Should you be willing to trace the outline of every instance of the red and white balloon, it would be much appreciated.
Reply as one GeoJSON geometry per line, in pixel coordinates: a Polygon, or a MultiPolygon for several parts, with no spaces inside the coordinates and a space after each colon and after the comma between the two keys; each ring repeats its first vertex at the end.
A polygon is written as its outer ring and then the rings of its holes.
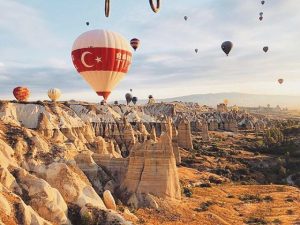
{"type": "Polygon", "coordinates": [[[114,32],[103,30],[91,30],[80,35],[74,42],[72,50],[72,58],[74,66],[77,70],[89,84],[99,96],[103,96],[106,101],[112,91],[120,81],[124,78],[125,74],[129,71],[132,60],[132,53],[127,40],[119,34],[114,32]]]}

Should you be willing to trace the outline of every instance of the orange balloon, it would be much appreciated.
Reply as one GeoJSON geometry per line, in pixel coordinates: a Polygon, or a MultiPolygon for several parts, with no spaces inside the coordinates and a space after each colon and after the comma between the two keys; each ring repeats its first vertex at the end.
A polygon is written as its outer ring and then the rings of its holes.
{"type": "Polygon", "coordinates": [[[27,101],[30,95],[30,92],[28,88],[24,87],[17,87],[13,90],[13,94],[15,98],[19,101],[27,101]]]}

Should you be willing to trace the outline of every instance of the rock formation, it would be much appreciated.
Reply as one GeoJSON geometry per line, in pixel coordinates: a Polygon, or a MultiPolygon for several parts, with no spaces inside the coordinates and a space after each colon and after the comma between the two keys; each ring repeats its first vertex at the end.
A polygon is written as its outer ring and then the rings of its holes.
{"type": "Polygon", "coordinates": [[[179,147],[181,147],[187,149],[191,149],[193,148],[192,141],[191,131],[190,122],[187,120],[181,120],[181,121],[178,126],[178,143],[179,147]]]}

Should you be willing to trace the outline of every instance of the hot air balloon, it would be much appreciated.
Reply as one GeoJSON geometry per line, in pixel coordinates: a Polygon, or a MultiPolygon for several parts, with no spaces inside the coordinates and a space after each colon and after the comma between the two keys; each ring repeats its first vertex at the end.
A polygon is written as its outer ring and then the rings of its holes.
{"type": "Polygon", "coordinates": [[[265,3],[265,1],[264,0],[260,2],[262,3],[260,4],[264,5],[265,3]]]}
{"type": "Polygon", "coordinates": [[[30,92],[28,88],[24,87],[16,87],[15,89],[14,87],[13,93],[14,97],[19,101],[27,101],[30,95],[30,92]]]}
{"type": "Polygon", "coordinates": [[[119,104],[118,101],[114,101],[114,105],[118,105],[119,104]]]}
{"type": "Polygon", "coordinates": [[[198,53],[198,49],[195,49],[195,52],[198,53]]]}
{"type": "Polygon", "coordinates": [[[150,5],[152,10],[153,10],[153,12],[157,13],[160,9],[160,0],[156,0],[156,7],[155,4],[152,2],[155,0],[149,0],[150,5]]]}
{"type": "Polygon", "coordinates": [[[130,67],[132,59],[132,54],[128,42],[119,34],[114,32],[103,30],[91,30],[80,35],[74,42],[72,50],[72,57],[73,63],[76,69],[99,96],[103,96],[106,101],[111,92],[124,77],[130,67]]]}
{"type": "Polygon", "coordinates": [[[86,22],[86,25],[89,26],[91,24],[88,22],[86,22]]]}
{"type": "Polygon", "coordinates": [[[285,79],[280,78],[279,80],[278,78],[278,83],[281,84],[283,84],[284,80],[285,79]]]}
{"type": "Polygon", "coordinates": [[[154,97],[151,95],[149,95],[148,98],[151,99],[154,97]]]}
{"type": "Polygon", "coordinates": [[[259,15],[262,16],[263,16],[263,12],[260,12],[259,15]]]}
{"type": "Polygon", "coordinates": [[[264,48],[263,46],[263,51],[266,52],[267,52],[269,48],[267,47],[269,46],[265,46],[264,48]]]}
{"type": "Polygon", "coordinates": [[[127,105],[131,102],[133,98],[131,93],[127,93],[125,96],[125,97],[127,104],[127,105]]]}
{"type": "Polygon", "coordinates": [[[140,42],[140,40],[136,38],[133,38],[130,42],[131,47],[136,51],[136,50],[139,46],[140,42]]]}
{"type": "Polygon", "coordinates": [[[100,103],[100,105],[105,105],[106,101],[104,100],[103,99],[100,103]]]}
{"type": "Polygon", "coordinates": [[[262,15],[261,17],[260,15],[259,20],[262,21],[263,19],[262,15]]]}
{"type": "Polygon", "coordinates": [[[189,20],[188,19],[188,17],[186,16],[184,16],[185,21],[189,20]]]}
{"type": "Polygon", "coordinates": [[[224,99],[224,104],[228,105],[229,101],[228,99],[224,99]]]}
{"type": "Polygon", "coordinates": [[[137,97],[133,97],[132,100],[132,101],[135,106],[138,100],[138,98],[137,97]]]}
{"type": "Polygon", "coordinates": [[[134,91],[132,90],[134,89],[130,89],[130,92],[134,91]]]}
{"type": "Polygon", "coordinates": [[[55,88],[51,89],[48,91],[48,96],[51,100],[55,102],[56,101],[61,97],[61,91],[59,89],[55,88]]]}
{"type": "Polygon", "coordinates": [[[224,51],[227,56],[228,56],[228,55],[230,52],[233,46],[233,43],[229,41],[226,41],[222,43],[221,47],[223,51],[224,51]]]}

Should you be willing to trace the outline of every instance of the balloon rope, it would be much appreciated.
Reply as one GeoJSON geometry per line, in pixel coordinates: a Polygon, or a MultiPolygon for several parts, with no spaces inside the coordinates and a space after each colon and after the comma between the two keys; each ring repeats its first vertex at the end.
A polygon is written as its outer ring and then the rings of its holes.
{"type": "Polygon", "coordinates": [[[108,17],[109,17],[110,9],[110,0],[105,0],[105,16],[108,17]]]}
{"type": "Polygon", "coordinates": [[[153,0],[149,0],[150,5],[153,11],[153,12],[157,13],[160,9],[160,0],[156,0],[157,4],[156,2],[156,6],[154,5],[153,0]]]}

